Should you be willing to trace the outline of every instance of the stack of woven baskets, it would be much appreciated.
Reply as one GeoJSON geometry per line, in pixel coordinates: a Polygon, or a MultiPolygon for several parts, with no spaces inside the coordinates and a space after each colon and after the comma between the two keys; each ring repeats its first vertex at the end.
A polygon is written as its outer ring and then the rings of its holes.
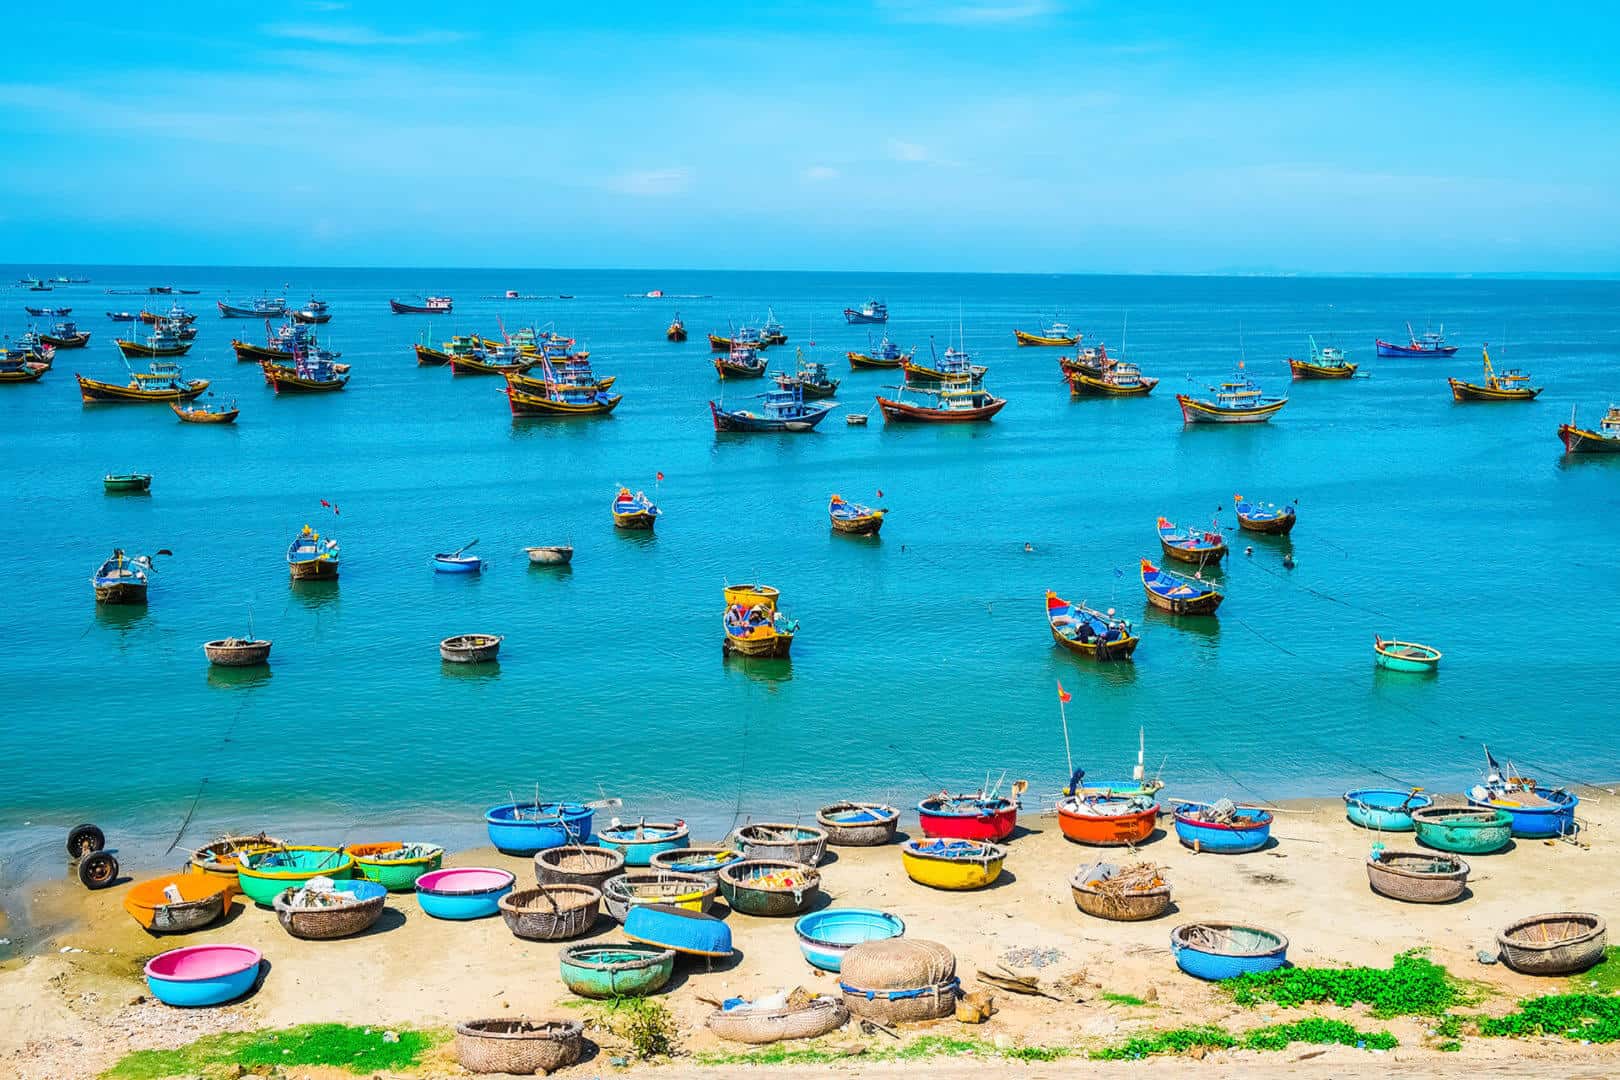
{"type": "Polygon", "coordinates": [[[891,938],[857,944],[845,954],[839,979],[844,1002],[852,1014],[886,1023],[916,1022],[952,1016],[960,990],[955,958],[950,949],[940,943],[916,938],[891,938]]]}

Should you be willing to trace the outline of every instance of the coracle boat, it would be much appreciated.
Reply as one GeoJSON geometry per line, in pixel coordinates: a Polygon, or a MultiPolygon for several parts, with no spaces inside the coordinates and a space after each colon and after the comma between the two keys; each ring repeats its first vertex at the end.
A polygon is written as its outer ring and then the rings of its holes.
{"type": "Polygon", "coordinates": [[[1501,959],[1513,970],[1526,974],[1546,976],[1567,976],[1587,970],[1604,958],[1606,950],[1606,923],[1598,914],[1579,912],[1559,912],[1537,915],[1516,921],[1504,929],[1497,937],[1501,959]]]}
{"type": "Polygon", "coordinates": [[[911,839],[901,846],[902,863],[907,874],[913,881],[933,888],[956,891],[982,888],[994,882],[1000,875],[1008,850],[999,844],[985,841],[953,839],[911,839]]]}
{"type": "Polygon", "coordinates": [[[290,577],[294,580],[334,579],[338,577],[340,562],[340,547],[336,540],[329,537],[323,538],[308,525],[304,525],[290,545],[287,554],[290,577]]]}
{"type": "Polygon", "coordinates": [[[451,636],[439,642],[439,653],[444,662],[460,664],[476,664],[493,662],[497,659],[500,646],[504,638],[500,635],[475,633],[451,636]]]}
{"type": "Polygon", "coordinates": [[[417,879],[426,873],[441,868],[445,849],[430,843],[392,841],[347,845],[345,849],[355,862],[355,871],[360,877],[380,885],[390,892],[408,892],[413,890],[417,879]]]}
{"type": "Polygon", "coordinates": [[[468,556],[464,554],[467,549],[477,544],[477,538],[453,552],[437,553],[433,556],[434,572],[452,574],[480,574],[485,567],[485,561],[476,556],[468,556]]]}
{"type": "Polygon", "coordinates": [[[903,350],[885,334],[875,346],[869,342],[869,350],[865,354],[852,351],[845,353],[852,370],[865,368],[882,369],[898,368],[911,359],[915,350],[903,350]]]}
{"type": "Polygon", "coordinates": [[[553,941],[577,937],[592,930],[599,916],[602,895],[598,889],[589,886],[566,884],[552,884],[508,893],[499,900],[498,907],[505,923],[514,936],[524,940],[553,941]]]}
{"type": "Polygon", "coordinates": [[[278,896],[289,887],[301,885],[316,877],[345,880],[353,876],[354,860],[340,848],[315,846],[283,846],[271,849],[245,852],[238,859],[238,879],[242,893],[261,906],[271,907],[278,896]]]}
{"type": "Polygon", "coordinates": [[[780,597],[780,592],[777,588],[759,583],[742,583],[733,585],[727,584],[722,592],[726,605],[737,605],[750,606],[761,605],[774,609],[780,597]]]}
{"type": "Polygon", "coordinates": [[[677,311],[665,332],[667,340],[674,342],[685,342],[688,338],[688,332],[677,311]]]}
{"type": "Polygon", "coordinates": [[[1318,348],[1313,336],[1309,336],[1310,357],[1308,361],[1289,357],[1288,362],[1293,380],[1321,380],[1348,379],[1354,377],[1358,365],[1349,362],[1346,353],[1340,348],[1332,346],[1318,348]]]}
{"type": "Polygon", "coordinates": [[[20,355],[15,357],[0,350],[0,383],[21,383],[37,381],[52,366],[49,362],[29,360],[20,355]]]}
{"type": "Polygon", "coordinates": [[[73,349],[86,347],[91,337],[89,332],[80,332],[72,321],[64,321],[56,324],[51,332],[42,332],[40,336],[41,342],[60,349],[73,349]]]}
{"type": "Polygon", "coordinates": [[[771,607],[756,605],[749,607],[739,604],[728,605],[723,615],[723,648],[726,653],[759,658],[788,658],[798,627],[798,622],[771,607]]]}
{"type": "Polygon", "coordinates": [[[250,318],[259,319],[284,317],[287,313],[287,300],[283,297],[260,297],[247,306],[231,304],[224,300],[216,301],[221,318],[250,318]]]}
{"type": "Polygon", "coordinates": [[[545,1075],[578,1062],[584,1053],[583,1022],[575,1020],[530,1020],[519,1016],[465,1021],[457,1024],[455,1030],[455,1054],[458,1062],[468,1073],[495,1073],[525,1075],[545,1075]]]}
{"type": "Polygon", "coordinates": [[[1574,835],[1578,828],[1574,813],[1580,800],[1575,794],[1565,789],[1540,786],[1532,779],[1519,775],[1511,760],[1505,770],[1486,749],[1487,769],[1484,781],[1472,787],[1466,795],[1471,806],[1504,810],[1510,814],[1512,835],[1517,838],[1544,839],[1574,835]]]}
{"type": "Polygon", "coordinates": [[[368,929],[378,921],[386,904],[387,890],[379,884],[353,878],[334,882],[323,889],[318,882],[286,889],[274,898],[272,906],[283,928],[293,937],[306,940],[332,940],[354,935],[368,929]]]}
{"type": "Polygon", "coordinates": [[[846,500],[834,493],[829,499],[828,512],[832,528],[836,532],[857,535],[875,535],[879,533],[888,510],[884,508],[873,508],[846,500]]]}
{"type": "Polygon", "coordinates": [[[1487,346],[1482,350],[1484,383],[1475,384],[1452,378],[1447,379],[1454,400],[1458,402],[1489,401],[1530,401],[1539,395],[1543,388],[1529,385],[1529,376],[1515,369],[1505,370],[1499,373],[1494,369],[1487,346]]]}
{"type": "Polygon", "coordinates": [[[631,824],[615,824],[598,832],[596,842],[600,847],[621,852],[624,856],[624,865],[628,867],[648,867],[655,854],[685,848],[690,844],[689,829],[684,821],[664,822],[648,822],[644,820],[631,824]]]}
{"type": "Polygon", "coordinates": [[[1135,846],[1149,839],[1156,829],[1160,808],[1154,796],[1110,797],[1109,796],[1064,796],[1057,805],[1060,828],[1066,839],[1091,846],[1135,846]]]}
{"type": "Polygon", "coordinates": [[[149,491],[153,478],[151,474],[133,473],[126,474],[108,474],[103,477],[104,490],[108,492],[128,492],[145,493],[149,491]]]}
{"type": "Polygon", "coordinates": [[[750,823],[735,830],[731,839],[749,860],[758,860],[792,862],[812,867],[819,865],[823,859],[828,841],[828,832],[818,827],[776,822],[750,823]]]}
{"type": "Polygon", "coordinates": [[[92,576],[91,581],[96,602],[101,604],[118,605],[145,604],[147,599],[148,575],[155,570],[151,561],[156,555],[171,554],[167,549],[161,549],[152,556],[127,556],[122,549],[115,549],[111,557],[100,565],[92,576]]]}
{"type": "Polygon", "coordinates": [[[616,528],[627,530],[650,531],[654,529],[656,520],[661,514],[661,510],[642,492],[631,493],[628,488],[620,487],[611,506],[613,521],[616,528]]]}
{"type": "Polygon", "coordinates": [[[267,663],[272,646],[270,640],[232,637],[207,642],[202,647],[209,662],[215,666],[228,667],[258,666],[267,663]]]}
{"type": "Polygon", "coordinates": [[[1610,405],[1608,411],[1602,418],[1597,431],[1578,427],[1573,407],[1570,422],[1559,426],[1558,435],[1565,448],[1566,453],[1620,453],[1620,406],[1610,405]]]}
{"type": "Polygon", "coordinates": [[[219,921],[233,904],[238,890],[236,880],[188,873],[178,873],[141,882],[131,887],[124,897],[123,906],[139,925],[153,934],[190,932],[219,921]]]}
{"type": "Polygon", "coordinates": [[[530,566],[565,566],[570,564],[574,549],[569,545],[543,545],[524,548],[530,566]]]}
{"type": "Polygon", "coordinates": [[[1072,398],[1147,396],[1158,384],[1160,379],[1143,377],[1137,365],[1108,357],[1105,349],[1100,349],[1100,370],[1096,375],[1084,369],[1066,373],[1072,398]]]}
{"type": "Polygon", "coordinates": [[[1193,803],[1176,803],[1173,808],[1175,828],[1178,838],[1183,845],[1200,853],[1240,854],[1260,850],[1269,842],[1273,815],[1263,809],[1235,807],[1228,799],[1213,804],[1193,803]]]}
{"type": "Polygon", "coordinates": [[[1181,529],[1161,515],[1155,522],[1163,553],[1172,560],[1201,565],[1219,563],[1228,553],[1228,548],[1217,524],[1213,522],[1210,529],[1202,530],[1190,527],[1181,529]]]}
{"type": "Polygon", "coordinates": [[[1242,529],[1260,534],[1285,535],[1291,531],[1297,520],[1297,507],[1290,505],[1278,506],[1274,504],[1246,500],[1240,495],[1234,494],[1234,506],[1239,525],[1242,529]]]}
{"type": "Polygon", "coordinates": [[[1037,332],[1033,333],[1015,329],[1015,339],[1019,347],[1040,346],[1073,346],[1078,344],[1083,336],[1079,333],[1073,332],[1067,324],[1055,319],[1048,326],[1037,332]]]}
{"type": "Polygon", "coordinates": [[[350,377],[347,366],[334,363],[324,351],[309,352],[301,349],[297,352],[293,366],[267,361],[261,362],[261,369],[266,381],[277,394],[340,391],[345,388],[350,377]]]}
{"type": "Polygon", "coordinates": [[[1072,653],[1096,660],[1130,659],[1140,641],[1127,620],[1082,604],[1067,602],[1049,590],[1046,594],[1046,612],[1053,641],[1072,653]]]}
{"type": "Polygon", "coordinates": [[[996,397],[981,387],[973,387],[966,381],[948,384],[937,390],[923,390],[908,386],[893,387],[897,396],[892,399],[878,395],[876,400],[886,422],[931,422],[935,423],[988,422],[1006,405],[1006,399],[996,397]],[[904,401],[907,392],[932,399],[932,404],[925,405],[904,401]]]}
{"type": "Polygon", "coordinates": [[[707,912],[718,892],[718,885],[699,876],[665,871],[642,871],[618,875],[608,880],[602,887],[604,909],[617,921],[623,923],[633,907],[649,904],[667,904],[699,913],[707,912]]]}
{"type": "Polygon", "coordinates": [[[577,848],[590,840],[594,821],[594,811],[583,804],[529,801],[495,806],[485,813],[486,828],[491,844],[504,854],[530,856],[549,849],[571,845],[577,848]]]}
{"type": "Polygon", "coordinates": [[[671,849],[653,854],[648,865],[652,870],[685,874],[703,879],[719,885],[719,872],[726,867],[744,860],[743,852],[727,846],[706,846],[671,849]]]}
{"type": "Polygon", "coordinates": [[[130,371],[130,383],[122,386],[88,378],[75,374],[83,403],[168,402],[190,400],[201,395],[210,385],[207,379],[185,379],[181,366],[173,361],[153,360],[145,372],[130,371]]]}
{"type": "Polygon", "coordinates": [[[727,355],[713,358],[713,363],[721,379],[758,378],[764,375],[769,362],[760,357],[756,348],[734,343],[730,348],[727,355]]]}
{"type": "Polygon", "coordinates": [[[1211,387],[1212,398],[1197,398],[1184,394],[1175,395],[1185,423],[1253,423],[1267,421],[1287,404],[1287,397],[1267,397],[1253,381],[1244,373],[1240,364],[1238,372],[1217,387],[1211,387]]]}
{"type": "Polygon", "coordinates": [[[813,906],[819,897],[821,878],[819,871],[807,865],[789,861],[750,859],[731,863],[718,871],[717,882],[722,896],[733,911],[756,917],[779,917],[799,914],[813,906]]]}
{"type": "Polygon", "coordinates": [[[885,940],[902,936],[905,930],[904,921],[896,915],[871,909],[851,908],[831,908],[799,917],[794,927],[801,951],[808,963],[821,970],[839,972],[844,956],[856,945],[869,941],[885,940]]]}
{"type": "Polygon", "coordinates": [[[1122,869],[1113,864],[1099,861],[1079,868],[1070,879],[1071,894],[1078,909],[1090,915],[1114,921],[1142,921],[1158,917],[1168,909],[1171,898],[1171,889],[1159,868],[1147,863],[1141,863],[1122,869]]]}
{"type": "Polygon", "coordinates": [[[168,1005],[180,1007],[204,1007],[220,1005],[246,995],[258,981],[262,956],[257,950],[244,946],[228,944],[210,944],[185,947],[160,954],[146,964],[143,971],[148,988],[154,998],[168,1005]]]}
{"type": "Polygon", "coordinates": [[[1411,323],[1407,321],[1408,343],[1403,345],[1386,341],[1382,339],[1375,339],[1377,354],[1380,358],[1397,357],[1448,357],[1458,352],[1458,347],[1446,345],[1443,324],[1438,332],[1430,331],[1418,336],[1412,329],[1411,323]]]}
{"type": "Polygon", "coordinates": [[[327,303],[318,299],[311,297],[304,307],[290,312],[290,317],[295,323],[308,324],[326,324],[332,317],[327,303]]]}
{"type": "Polygon", "coordinates": [[[1425,853],[1388,850],[1377,844],[1365,863],[1370,887],[1379,894],[1398,900],[1415,903],[1444,903],[1457,899],[1464,892],[1470,868],[1462,858],[1425,853]]]}
{"type": "Polygon", "coordinates": [[[1413,642],[1385,639],[1375,634],[1375,665],[1390,671],[1424,673],[1436,671],[1443,655],[1441,651],[1431,646],[1413,642]]]}
{"type": "Polygon", "coordinates": [[[961,990],[953,952],[942,944],[927,940],[901,937],[862,942],[846,952],[840,970],[839,987],[846,1007],[855,1015],[889,1025],[941,1019],[953,1014],[961,990]]]}
{"type": "Polygon", "coordinates": [[[792,993],[780,992],[752,1002],[739,999],[729,999],[706,1019],[706,1025],[717,1037],[729,1041],[755,1045],[772,1044],[780,1041],[817,1038],[837,1029],[848,1021],[849,1012],[840,999],[826,995],[811,997],[806,991],[799,990],[792,993]]]}
{"type": "Polygon", "coordinates": [[[1413,811],[1412,816],[1417,841],[1423,846],[1454,854],[1475,855],[1491,854],[1505,849],[1511,842],[1511,816],[1506,810],[1490,808],[1430,806],[1413,811]]]}
{"type": "Polygon", "coordinates": [[[1344,796],[1347,820],[1361,827],[1381,832],[1410,832],[1414,830],[1413,812],[1433,805],[1433,799],[1421,793],[1421,789],[1402,790],[1384,789],[1360,789],[1347,792],[1344,796]]]}
{"type": "Polygon", "coordinates": [[[1018,799],[978,793],[953,795],[943,793],[920,800],[917,808],[921,830],[927,838],[964,839],[1000,841],[1008,837],[1016,826],[1019,805],[1018,799]]]}
{"type": "Polygon", "coordinates": [[[1180,925],[1172,931],[1170,946],[1178,967],[1189,975],[1209,981],[1216,981],[1279,969],[1286,964],[1287,938],[1280,933],[1259,927],[1227,923],[1201,923],[1180,925]]]}
{"type": "Polygon", "coordinates": [[[191,875],[202,875],[226,881],[234,886],[239,884],[240,858],[250,853],[278,849],[285,846],[284,841],[261,832],[253,835],[225,835],[191,852],[184,873],[191,875]]]}
{"type": "Polygon", "coordinates": [[[759,340],[763,346],[777,346],[787,344],[788,336],[783,325],[775,316],[773,310],[768,307],[766,319],[761,326],[759,332],[759,340]]]}
{"type": "Polygon", "coordinates": [[[407,303],[389,299],[390,309],[393,314],[449,314],[453,308],[453,299],[448,297],[428,297],[420,304],[407,303]]]}
{"type": "Polygon", "coordinates": [[[622,852],[580,843],[568,843],[560,846],[545,848],[532,857],[537,884],[567,884],[584,885],[600,890],[608,880],[624,873],[624,856],[622,852]]]}
{"type": "Polygon", "coordinates": [[[201,403],[182,404],[178,402],[170,402],[170,407],[180,421],[195,424],[207,424],[226,425],[234,423],[240,414],[234,399],[230,405],[201,403]]]}
{"type": "Polygon", "coordinates": [[[432,917],[447,920],[469,920],[494,916],[499,912],[500,900],[513,890],[516,878],[509,872],[499,868],[455,867],[426,872],[417,878],[414,887],[419,905],[424,913],[432,917]]]}
{"type": "Polygon", "coordinates": [[[745,409],[728,409],[713,400],[709,402],[713,424],[716,432],[772,432],[807,433],[815,429],[837,403],[816,405],[805,402],[802,385],[794,379],[779,380],[776,388],[757,396],[761,401],[758,412],[745,409]]]}
{"type": "Polygon", "coordinates": [[[857,308],[847,308],[843,311],[847,324],[879,324],[886,323],[890,317],[885,303],[871,298],[857,308]]]}
{"type": "Polygon", "coordinates": [[[602,945],[582,944],[565,948],[560,955],[561,978],[569,990],[578,996],[593,999],[639,998],[655,993],[668,983],[673,973],[675,952],[667,948],[633,944],[602,945]]]}
{"type": "Polygon", "coordinates": [[[1145,594],[1151,605],[1176,615],[1213,615],[1225,596],[1211,585],[1199,579],[1188,577],[1157,567],[1149,559],[1141,559],[1140,574],[1145,594]]]}
{"type": "Polygon", "coordinates": [[[821,807],[816,816],[817,823],[827,834],[829,844],[837,846],[867,847],[888,844],[896,834],[900,813],[898,809],[885,804],[850,802],[840,802],[821,807]]]}

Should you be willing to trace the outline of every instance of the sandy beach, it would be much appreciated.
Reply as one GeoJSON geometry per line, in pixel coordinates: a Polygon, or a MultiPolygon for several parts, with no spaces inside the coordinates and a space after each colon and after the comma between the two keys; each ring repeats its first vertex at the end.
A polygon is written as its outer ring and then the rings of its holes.
{"type": "MultiPolygon", "coordinates": [[[[1374,836],[1345,822],[1339,800],[1281,805],[1269,850],[1242,856],[1195,854],[1161,831],[1141,854],[1164,868],[1176,900],[1170,914],[1147,923],[1107,923],[1076,911],[1067,883],[1074,869],[1105,852],[1073,845],[1060,834],[1055,817],[1024,813],[1000,882],[976,893],[937,892],[913,883],[903,873],[897,848],[833,849],[821,873],[829,904],[887,909],[905,919],[908,936],[942,941],[955,951],[965,990],[985,989],[975,971],[994,968],[1009,950],[1045,950],[1041,979],[1073,986],[1071,1002],[993,991],[997,1012],[980,1026],[940,1020],[915,1032],[974,1039],[1003,1050],[1024,1047],[1104,1048],[1137,1034],[1198,1024],[1221,1024],[1236,1032],[1311,1015],[1350,1020],[1361,1030],[1389,1030],[1400,1045],[1387,1053],[1296,1044],[1281,1052],[1218,1050],[1197,1061],[1170,1057],[1123,1063],[1086,1062],[1090,1075],[1229,1076],[1281,1073],[1324,1076],[1425,1075],[1465,1068],[1478,1075],[1609,1076],[1620,1070],[1620,1049],[1559,1039],[1463,1038],[1459,1051],[1441,1052],[1425,1018],[1373,1019],[1365,1008],[1236,1006],[1228,993],[1176,971],[1167,935],[1180,922],[1229,919],[1258,923],[1286,934],[1297,966],[1388,965],[1397,952],[1421,947],[1456,975],[1489,989],[1468,1013],[1505,1014],[1517,998],[1564,991],[1566,981],[1523,976],[1475,958],[1482,949],[1494,954],[1496,931],[1520,916],[1558,910],[1608,912],[1620,872],[1620,855],[1608,841],[1613,804],[1585,791],[1581,843],[1518,841],[1505,853],[1472,859],[1471,895],[1448,906],[1401,905],[1369,891],[1363,861],[1374,836]],[[1142,998],[1140,1006],[1109,1001],[1104,994],[1142,998]]],[[[139,928],[120,906],[127,884],[92,893],[64,881],[39,886],[23,899],[33,923],[66,927],[0,971],[0,1075],[35,1078],[94,1075],[133,1049],[179,1046],[207,1033],[322,1022],[445,1029],[460,1020],[494,1016],[585,1016],[556,974],[559,946],[516,940],[499,918],[456,924],[425,917],[411,895],[391,897],[380,924],[360,937],[325,943],[288,937],[270,911],[240,905],[230,920],[182,938],[155,938],[139,928]],[[270,968],[257,991],[242,1002],[214,1010],[178,1011],[149,1000],[140,973],[144,961],[164,949],[206,942],[239,942],[262,950],[270,968]]],[[[707,970],[701,962],[683,961],[663,999],[680,1025],[681,1058],[649,1067],[668,1077],[734,1075],[742,1066],[701,1064],[701,1055],[748,1049],[719,1041],[702,1026],[712,999],[760,995],[785,986],[834,991],[834,978],[810,969],[799,954],[790,920],[726,914],[733,931],[738,957],[707,970]]],[[[891,1037],[849,1025],[820,1044],[850,1055],[831,1066],[852,1076],[981,1074],[988,1066],[1029,1077],[1067,1075],[1078,1062],[1031,1063],[946,1058],[904,1063],[862,1061],[862,1054],[893,1046],[891,1037]]],[[[449,865],[499,865],[532,882],[530,861],[476,848],[452,855],[449,865]]],[[[622,1051],[607,1047],[562,1075],[606,1075],[622,1051]]],[[[459,1075],[448,1044],[435,1051],[418,1075],[459,1075]]],[[[825,1075],[829,1065],[754,1067],[775,1078],[825,1075]]],[[[623,940],[618,927],[604,916],[593,939],[623,940]]],[[[135,881],[168,870],[162,866],[125,866],[135,881]]],[[[332,1076],[332,1071],[288,1069],[287,1076],[332,1076]]],[[[1413,847],[1408,836],[1388,838],[1390,847],[1413,847]]]]}

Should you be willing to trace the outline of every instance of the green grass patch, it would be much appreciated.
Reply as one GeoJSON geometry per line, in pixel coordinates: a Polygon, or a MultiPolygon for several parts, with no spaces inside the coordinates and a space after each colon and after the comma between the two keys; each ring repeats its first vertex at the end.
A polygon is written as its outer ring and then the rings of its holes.
{"type": "Polygon", "coordinates": [[[1209,1050],[1231,1048],[1237,1044],[1237,1038],[1224,1028],[1213,1026],[1196,1026],[1170,1030],[1134,1037],[1115,1047],[1094,1051],[1089,1056],[1094,1060],[1131,1060],[1166,1054],[1184,1054],[1196,1048],[1209,1050]]]}
{"type": "Polygon", "coordinates": [[[1518,1037],[1537,1035],[1551,1035],[1603,1044],[1620,1041],[1620,997],[1608,994],[1560,994],[1520,1000],[1516,1011],[1498,1018],[1482,1017],[1477,1022],[1480,1035],[1518,1037]]]}
{"type": "MultiPolygon", "coordinates": [[[[1023,1046],[1002,1050],[983,1040],[951,1036],[928,1035],[900,1045],[869,1046],[859,1055],[862,1062],[918,1061],[938,1057],[958,1057],[967,1056],[1037,1062],[1053,1061],[1075,1054],[1075,1050],[1065,1047],[1023,1046]]],[[[707,1053],[695,1055],[695,1060],[702,1065],[810,1065],[831,1063],[850,1058],[849,1052],[812,1044],[793,1046],[778,1043],[756,1051],[733,1053],[707,1053]]]]}
{"type": "Polygon", "coordinates": [[[1285,968],[1270,972],[1248,974],[1222,984],[1239,1004],[1252,1006],[1264,1001],[1287,1007],[1326,1003],[1347,1007],[1359,1003],[1369,1005],[1374,1016],[1439,1015],[1467,999],[1461,982],[1416,950],[1398,954],[1389,968],[1285,968]]]}
{"type": "Polygon", "coordinates": [[[1135,995],[1122,993],[1104,992],[1101,996],[1102,1000],[1111,1004],[1126,1006],[1142,1006],[1147,1004],[1143,999],[1135,995]]]}
{"type": "Polygon", "coordinates": [[[1368,1032],[1359,1030],[1346,1022],[1321,1018],[1310,1018],[1300,1021],[1257,1028],[1239,1035],[1217,1026],[1199,1026],[1176,1029],[1135,1037],[1120,1045],[1092,1052],[1089,1056],[1095,1060],[1133,1060],[1152,1056],[1185,1054],[1193,1050],[1249,1049],[1259,1051],[1280,1051],[1295,1043],[1322,1045],[1342,1045],[1381,1050],[1393,1049],[1399,1042],[1388,1031],[1368,1032]]]}
{"type": "Polygon", "coordinates": [[[178,1049],[133,1051],[102,1075],[105,1080],[151,1080],[218,1071],[237,1064],[250,1068],[259,1065],[286,1066],[331,1066],[357,1073],[414,1068],[426,1052],[450,1037],[450,1032],[376,1027],[363,1028],[337,1024],[312,1024],[283,1029],[210,1035],[178,1049]],[[385,1041],[384,1034],[394,1029],[398,1041],[385,1041]]]}
{"type": "Polygon", "coordinates": [[[1604,959],[1586,972],[1570,978],[1569,983],[1571,991],[1576,993],[1609,994],[1620,992],[1620,947],[1610,946],[1605,950],[1604,959]]]}

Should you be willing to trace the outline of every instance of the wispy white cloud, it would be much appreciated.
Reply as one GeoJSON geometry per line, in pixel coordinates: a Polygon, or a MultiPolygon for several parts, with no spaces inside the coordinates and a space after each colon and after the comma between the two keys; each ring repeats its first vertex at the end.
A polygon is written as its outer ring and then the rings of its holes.
{"type": "Polygon", "coordinates": [[[609,189],[623,194],[646,197],[676,194],[690,187],[694,172],[683,165],[650,170],[629,171],[609,178],[606,185],[609,189]]]}
{"type": "Polygon", "coordinates": [[[824,165],[814,165],[804,170],[803,177],[806,181],[815,182],[825,182],[837,179],[842,175],[838,169],[824,165]]]}
{"type": "Polygon", "coordinates": [[[891,21],[909,23],[924,23],[963,26],[988,25],[1023,22],[1055,15],[1062,11],[1062,5],[1055,0],[988,0],[984,2],[939,3],[928,0],[880,0],[879,7],[891,21]]]}
{"type": "Polygon", "coordinates": [[[317,44],[364,47],[392,46],[397,47],[446,44],[467,40],[470,35],[460,31],[428,30],[402,34],[385,33],[365,26],[316,23],[276,23],[260,27],[260,32],[271,37],[311,42],[317,44]]]}

